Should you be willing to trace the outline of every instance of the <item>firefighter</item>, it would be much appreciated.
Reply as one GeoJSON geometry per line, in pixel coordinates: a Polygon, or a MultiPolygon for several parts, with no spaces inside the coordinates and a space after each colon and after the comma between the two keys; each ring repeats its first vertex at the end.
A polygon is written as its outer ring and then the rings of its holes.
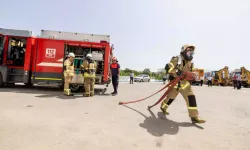
{"type": "Polygon", "coordinates": [[[96,63],[92,58],[92,53],[91,55],[90,53],[86,55],[86,59],[83,62],[81,66],[81,67],[84,71],[83,70],[84,82],[85,94],[82,95],[85,97],[94,96],[94,91],[95,77],[96,67],[96,63]]]}
{"type": "MultiPolygon", "coordinates": [[[[167,115],[169,114],[167,110],[167,109],[171,104],[180,92],[184,98],[186,102],[188,108],[189,116],[190,117],[192,122],[195,123],[205,123],[205,120],[201,119],[198,115],[197,105],[196,102],[196,98],[194,94],[189,81],[185,80],[181,80],[170,92],[166,97],[162,103],[161,105],[161,109],[163,113],[167,115]]],[[[193,71],[192,65],[191,62],[193,58],[195,47],[191,45],[184,45],[181,50],[180,55],[181,56],[172,57],[171,61],[167,64],[165,68],[168,74],[169,73],[170,75],[170,80],[172,80],[183,72],[193,71]]]]}
{"type": "Polygon", "coordinates": [[[72,96],[75,94],[72,94],[70,88],[69,90],[69,85],[73,78],[74,74],[74,57],[75,57],[74,53],[69,53],[67,58],[64,63],[64,95],[68,96],[72,96]]]}
{"type": "Polygon", "coordinates": [[[120,72],[120,63],[119,65],[118,61],[116,57],[113,57],[112,60],[112,62],[110,66],[110,73],[112,77],[112,82],[114,90],[114,92],[110,93],[114,96],[118,94],[117,88],[118,89],[119,80],[120,72]]]}

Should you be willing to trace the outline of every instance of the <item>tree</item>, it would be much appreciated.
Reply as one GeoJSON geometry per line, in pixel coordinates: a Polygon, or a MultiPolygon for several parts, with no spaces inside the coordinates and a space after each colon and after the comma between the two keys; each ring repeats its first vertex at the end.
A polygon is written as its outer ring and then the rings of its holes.
{"type": "Polygon", "coordinates": [[[165,69],[161,68],[159,69],[158,70],[155,77],[156,79],[161,80],[166,73],[165,69]]]}
{"type": "Polygon", "coordinates": [[[150,75],[151,73],[151,72],[149,68],[145,68],[142,72],[144,74],[150,75]]]}
{"type": "Polygon", "coordinates": [[[128,68],[125,68],[124,73],[130,73],[132,70],[128,68]]]}
{"type": "Polygon", "coordinates": [[[121,75],[124,76],[129,76],[132,71],[136,77],[138,75],[142,73],[139,71],[134,70],[127,68],[123,69],[125,70],[121,70],[121,75]]]}

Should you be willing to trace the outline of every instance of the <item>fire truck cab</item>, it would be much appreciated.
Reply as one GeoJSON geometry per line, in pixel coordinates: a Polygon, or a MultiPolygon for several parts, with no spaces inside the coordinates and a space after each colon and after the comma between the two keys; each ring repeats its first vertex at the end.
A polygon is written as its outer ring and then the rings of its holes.
{"type": "Polygon", "coordinates": [[[30,80],[30,76],[32,56],[32,47],[34,44],[35,37],[32,37],[32,32],[27,30],[22,30],[4,29],[0,28],[0,87],[4,86],[6,84],[23,83],[27,85],[31,83],[30,80]]]}

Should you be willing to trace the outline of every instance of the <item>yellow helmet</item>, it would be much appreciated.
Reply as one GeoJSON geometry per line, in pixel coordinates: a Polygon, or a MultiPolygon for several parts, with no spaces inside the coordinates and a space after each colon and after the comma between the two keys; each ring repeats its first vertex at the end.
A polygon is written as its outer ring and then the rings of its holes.
{"type": "Polygon", "coordinates": [[[68,57],[73,57],[74,59],[75,55],[75,54],[71,52],[71,53],[68,54],[68,57]]]}
{"type": "Polygon", "coordinates": [[[194,51],[195,50],[195,46],[187,44],[183,46],[182,45],[181,52],[180,53],[183,59],[188,61],[192,61],[194,52],[189,51],[185,51],[188,49],[186,48],[190,48],[194,51]]]}
{"type": "Polygon", "coordinates": [[[195,50],[195,46],[188,44],[187,44],[183,46],[182,45],[181,52],[183,52],[188,48],[193,48],[191,49],[195,50]]]}

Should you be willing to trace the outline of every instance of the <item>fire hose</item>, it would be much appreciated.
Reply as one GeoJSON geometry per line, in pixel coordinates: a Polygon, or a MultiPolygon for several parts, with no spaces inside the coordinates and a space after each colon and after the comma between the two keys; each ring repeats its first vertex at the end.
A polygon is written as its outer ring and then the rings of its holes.
{"type": "Polygon", "coordinates": [[[150,109],[160,103],[169,93],[173,88],[181,79],[192,80],[194,79],[193,74],[189,72],[183,72],[182,74],[177,77],[172,81],[168,83],[168,84],[158,91],[151,95],[147,97],[137,100],[125,102],[119,102],[119,105],[123,105],[131,103],[135,103],[146,100],[147,99],[157,94],[162,91],[168,87],[168,90],[161,96],[159,100],[152,105],[147,107],[149,108],[147,109],[150,109]]]}

